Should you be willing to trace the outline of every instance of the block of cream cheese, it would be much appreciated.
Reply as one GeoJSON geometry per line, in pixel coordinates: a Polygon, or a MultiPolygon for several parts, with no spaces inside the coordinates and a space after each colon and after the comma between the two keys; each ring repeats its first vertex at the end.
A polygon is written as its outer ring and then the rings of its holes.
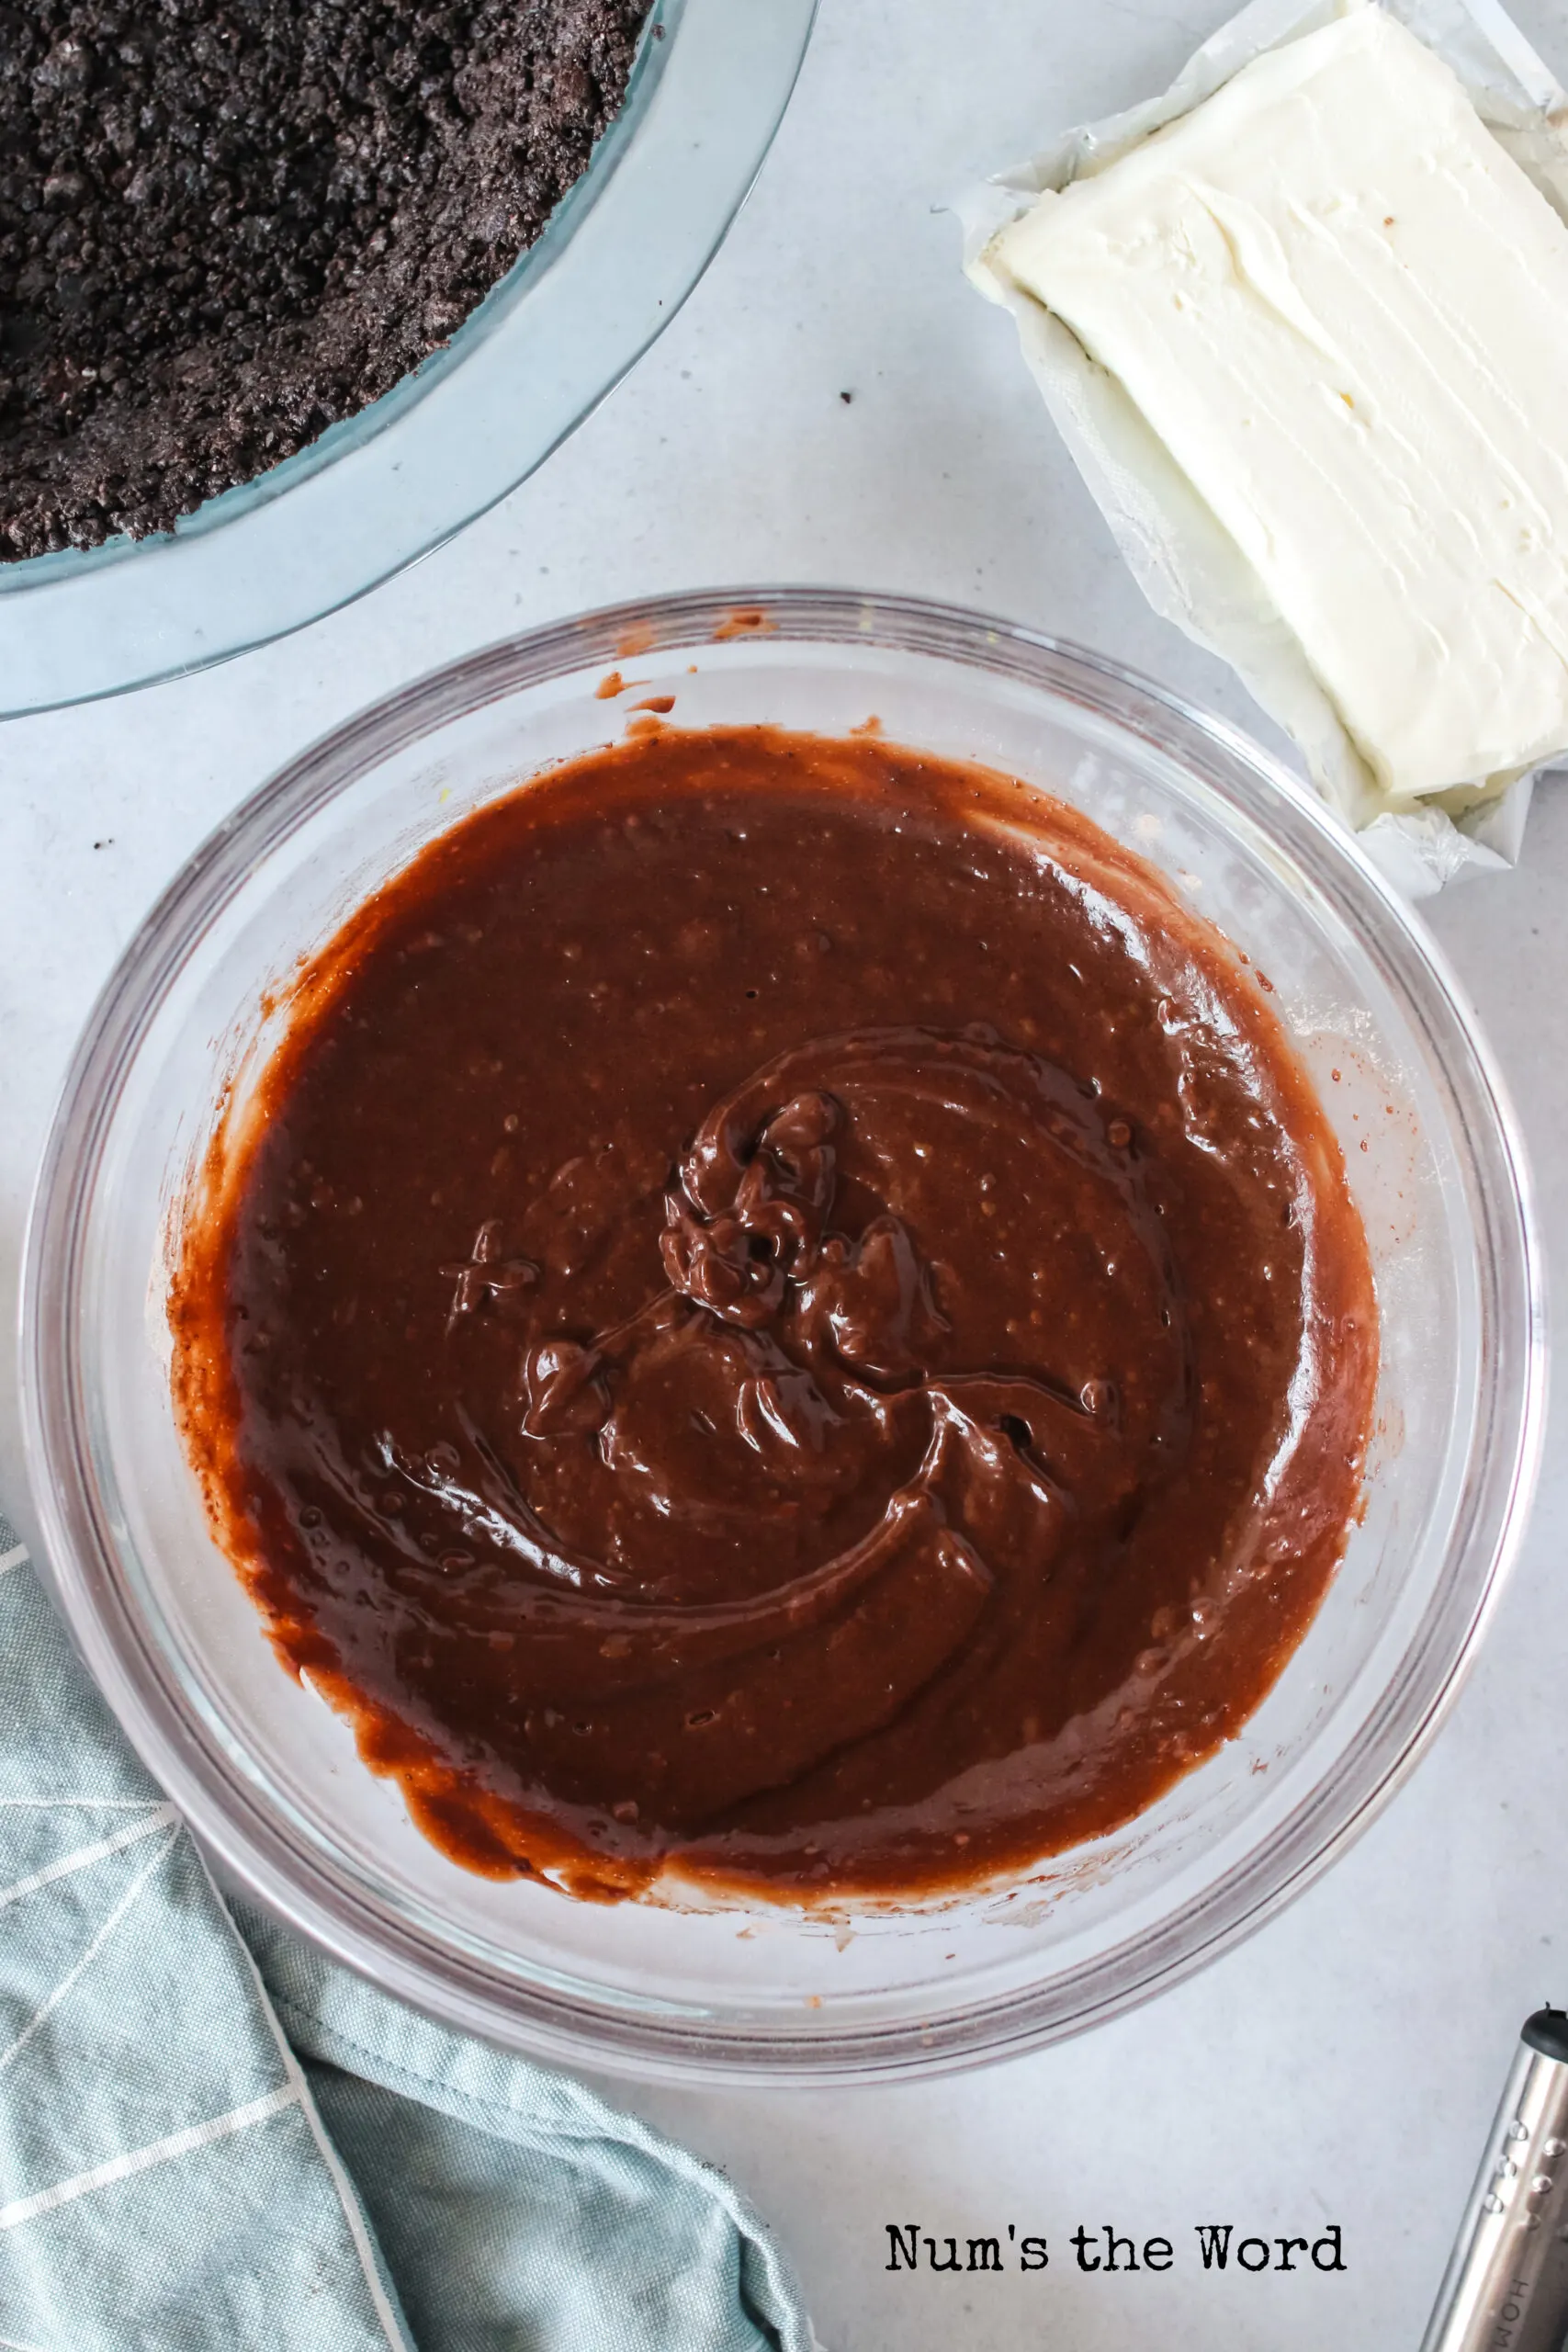
{"type": "Polygon", "coordinates": [[[1369,6],[1255,60],[1201,105],[1095,175],[1043,197],[990,247],[990,265],[1055,313],[1122,387],[1258,574],[1381,787],[1397,801],[1524,769],[1568,746],[1568,228],[1485,128],[1452,71],[1382,10],[1369,6]]]}

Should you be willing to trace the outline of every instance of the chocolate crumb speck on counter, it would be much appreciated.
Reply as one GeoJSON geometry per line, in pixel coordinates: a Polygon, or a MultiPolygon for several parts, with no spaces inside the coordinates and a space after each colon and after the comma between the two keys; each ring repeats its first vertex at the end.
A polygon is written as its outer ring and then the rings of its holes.
{"type": "Polygon", "coordinates": [[[266,469],[376,399],[442,345],[538,234],[621,104],[648,0],[0,0],[0,561],[164,530],[207,499],[266,469]]]}

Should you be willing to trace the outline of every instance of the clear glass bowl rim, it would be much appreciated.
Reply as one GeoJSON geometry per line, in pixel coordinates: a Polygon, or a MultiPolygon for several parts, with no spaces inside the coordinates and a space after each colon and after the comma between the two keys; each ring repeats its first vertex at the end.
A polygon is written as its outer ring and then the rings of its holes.
{"type": "Polygon", "coordinates": [[[19,1346],[25,1451],[54,1591],[78,1647],[133,1745],[232,1883],[342,1962],[443,2021],[555,2061],[664,2080],[815,2085],[929,2075],[1019,2054],[1116,2016],[1189,1975],[1255,1930],[1306,1887],[1376,1816],[1414,1767],[1451,1705],[1491,1616],[1524,1530],[1542,1453],[1547,1356],[1542,1263],[1522,1141],[1498,1069],[1455,979],[1424,926],[1307,787],[1241,732],[1108,659],[1022,626],[920,599],[826,589],[749,586],[640,599],[557,622],[476,651],[374,704],[290,761],[226,818],[178,873],[130,942],[83,1031],[65,1080],[37,1181],[25,1248],[19,1346]],[[710,643],[755,610],[771,646],[875,647],[990,670],[1089,709],[1184,763],[1240,818],[1263,824],[1304,877],[1375,925],[1382,974],[1439,1054],[1476,1182],[1483,1348],[1492,1386],[1435,1598],[1380,1702],[1329,1776],[1245,1860],[1146,1934],[1038,1986],[874,2028],[705,2028],[520,1984],[433,1946],[389,1906],[373,1905],[292,1838],[181,1702],[177,1671],[129,1598],[90,1464],[91,1380],[80,1340],[81,1242],[93,1176],[123,1077],[173,977],[234,893],[319,808],[399,748],[515,690],[622,659],[634,631],[639,657],[710,643]]]}

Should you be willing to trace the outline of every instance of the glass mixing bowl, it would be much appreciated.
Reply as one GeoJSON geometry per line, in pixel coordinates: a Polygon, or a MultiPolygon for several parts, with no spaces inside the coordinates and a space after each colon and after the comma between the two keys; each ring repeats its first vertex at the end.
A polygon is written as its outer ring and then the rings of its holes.
{"type": "Polygon", "coordinates": [[[1245,739],[1100,660],[1005,623],[910,601],[821,591],[660,599],[562,623],[484,650],[383,701],[306,752],[252,797],[196,854],[132,940],[76,1051],[42,1169],[26,1257],[22,1385],[35,1501],[74,1636],[133,1742],[230,1874],[274,1912],[382,1985],[457,2025],[553,2058],[662,2076],[799,2080],[892,2078],[1014,2052],[1103,2019],[1201,1965],[1280,1906],[1367,1823],[1427,1741],[1479,1637],[1522,1524],[1539,1458],[1544,1360],[1537,1250],[1517,1137],[1488,1053],[1423,929],[1315,800],[1245,739]],[[1383,1355],[1363,1516],[1318,1618],[1247,1730],[1126,1827],[957,1906],[829,1920],[762,1906],[753,1915],[577,1903],[533,1883],[491,1883],[457,1870],[410,1826],[396,1790],[361,1767],[344,1724],[279,1668],[238,1580],[214,1545],[171,1418],[163,1304],[167,1221],[226,1085],[249,1086],[276,1035],[265,998],[367,892],[465,813],[542,767],[616,737],[622,718],[593,689],[613,664],[634,699],[673,695],[675,725],[762,721],[840,733],[876,715],[889,737],[1012,773],[1074,804],[1165,870],[1265,971],[1341,1141],[1378,1271],[1383,1355]]]}
{"type": "Polygon", "coordinates": [[[800,69],[818,0],[653,0],[621,111],[541,236],[443,348],[379,400],[274,469],[204,504],[171,534],[0,565],[0,718],[67,705],[197,669],[301,627],[351,600],[451,537],[514,488],[578,425],[670,322],[716,253],[765,157],[800,69]]]}

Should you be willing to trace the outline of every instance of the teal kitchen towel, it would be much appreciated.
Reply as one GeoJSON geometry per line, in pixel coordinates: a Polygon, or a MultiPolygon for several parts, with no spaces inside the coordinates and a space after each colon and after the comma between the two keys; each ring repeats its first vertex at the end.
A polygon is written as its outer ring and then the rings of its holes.
{"type": "Polygon", "coordinates": [[[812,2352],[812,2332],[775,2250],[724,2177],[565,2077],[439,2028],[330,1963],[262,1916],[224,1905],[178,1815],[141,1769],[73,1653],[21,1544],[0,1518],[0,2352],[812,2352]]]}

